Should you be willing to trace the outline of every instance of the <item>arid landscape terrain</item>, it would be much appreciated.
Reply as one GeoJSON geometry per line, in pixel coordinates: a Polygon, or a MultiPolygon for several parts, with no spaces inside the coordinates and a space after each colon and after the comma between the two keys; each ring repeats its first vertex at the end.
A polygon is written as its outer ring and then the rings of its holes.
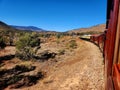
{"type": "Polygon", "coordinates": [[[94,27],[90,28],[90,33],[88,29],[87,33],[82,31],[75,34],[67,32],[68,33],[50,32],[39,33],[33,32],[23,31],[15,29],[2,23],[0,26],[2,42],[1,42],[4,47],[1,46],[0,53],[0,90],[104,90],[104,63],[102,54],[98,47],[92,43],[91,42],[80,39],[81,35],[84,35],[93,34],[97,31],[97,35],[100,29],[100,33],[104,31],[103,30],[104,25],[101,25],[95,26],[98,30],[93,29],[93,32],[92,29],[94,27]],[[31,40],[28,43],[27,40],[31,40]],[[78,33],[83,33],[81,34],[76,34],[78,33]],[[4,31],[7,30],[7,32],[4,31]],[[20,43],[23,42],[25,43],[20,43]]]}

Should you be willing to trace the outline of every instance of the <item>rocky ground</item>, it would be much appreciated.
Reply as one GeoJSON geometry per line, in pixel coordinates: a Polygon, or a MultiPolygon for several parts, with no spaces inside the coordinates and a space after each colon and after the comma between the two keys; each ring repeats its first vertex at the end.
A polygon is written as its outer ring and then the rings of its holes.
{"type": "Polygon", "coordinates": [[[22,90],[34,90],[32,89],[36,88],[36,90],[104,90],[104,66],[102,54],[97,46],[89,42],[83,41],[81,41],[77,40],[78,48],[70,56],[65,58],[65,59],[58,62],[54,65],[53,65],[52,69],[49,69],[49,75],[44,79],[40,82],[34,86],[32,87],[28,87],[22,90]]]}
{"type": "MultiPolygon", "coordinates": [[[[24,64],[28,64],[36,67],[34,71],[30,71],[29,73],[24,73],[24,74],[28,75],[33,75],[39,71],[43,71],[45,76],[41,79],[37,81],[38,82],[33,85],[29,86],[25,86],[15,89],[18,90],[104,90],[104,66],[102,54],[97,46],[90,42],[85,41],[81,40],[78,38],[74,38],[77,44],[77,48],[72,49],[67,46],[70,39],[71,38],[64,38],[59,41],[60,40],[55,41],[57,40],[52,39],[53,41],[52,42],[48,42],[41,45],[41,50],[39,50],[39,52],[42,52],[42,50],[50,50],[48,51],[57,53],[56,57],[43,62],[35,61],[30,61],[22,62],[22,61],[15,58],[9,61],[4,61],[4,65],[0,67],[4,67],[8,66],[8,67],[12,66],[14,62],[15,63],[14,65],[24,63],[24,64]],[[65,50],[64,53],[60,54],[60,50],[65,50]],[[10,63],[11,61],[12,63],[10,63]]],[[[14,85],[11,85],[4,89],[6,90],[13,90],[13,88],[11,89],[9,88],[14,85]]]]}

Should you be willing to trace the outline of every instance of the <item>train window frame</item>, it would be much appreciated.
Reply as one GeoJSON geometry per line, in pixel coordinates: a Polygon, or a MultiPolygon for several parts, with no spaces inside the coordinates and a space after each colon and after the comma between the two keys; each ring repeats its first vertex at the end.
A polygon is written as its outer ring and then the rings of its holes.
{"type": "Polygon", "coordinates": [[[119,5],[119,10],[118,19],[118,23],[117,27],[119,38],[119,42],[118,45],[119,43],[118,47],[119,45],[118,50],[118,54],[117,63],[120,64],[120,3],[119,5]]]}

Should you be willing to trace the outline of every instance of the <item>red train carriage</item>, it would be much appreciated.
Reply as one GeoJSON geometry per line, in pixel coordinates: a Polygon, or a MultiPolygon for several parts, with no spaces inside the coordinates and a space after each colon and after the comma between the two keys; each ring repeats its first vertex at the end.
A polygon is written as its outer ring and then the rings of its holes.
{"type": "Polygon", "coordinates": [[[108,0],[107,5],[107,15],[106,30],[103,34],[96,36],[95,35],[91,36],[91,41],[92,41],[97,44],[100,48],[102,48],[104,56],[105,62],[105,73],[106,85],[105,89],[108,90],[120,90],[120,0],[108,0]]]}
{"type": "Polygon", "coordinates": [[[101,48],[99,49],[103,52],[104,45],[105,35],[104,33],[100,35],[93,35],[90,37],[90,41],[93,42],[101,48]]]}

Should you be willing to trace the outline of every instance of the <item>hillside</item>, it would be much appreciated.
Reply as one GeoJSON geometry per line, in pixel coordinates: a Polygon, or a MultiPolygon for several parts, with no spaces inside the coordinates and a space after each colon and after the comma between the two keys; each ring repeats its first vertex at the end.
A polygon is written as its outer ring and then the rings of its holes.
{"type": "Polygon", "coordinates": [[[8,30],[9,31],[13,31],[18,30],[14,28],[1,21],[0,22],[0,31],[8,30]]]}
{"type": "Polygon", "coordinates": [[[47,31],[37,27],[33,26],[19,26],[9,25],[2,21],[0,21],[0,31],[16,31],[14,32],[18,31],[17,32],[29,31],[42,32],[47,32],[47,31]]]}
{"type": "Polygon", "coordinates": [[[105,24],[101,24],[87,28],[84,28],[76,29],[68,31],[68,33],[88,33],[89,34],[100,33],[104,32],[105,28],[105,24]]]}
{"type": "Polygon", "coordinates": [[[42,32],[46,32],[46,30],[44,30],[44,29],[33,26],[22,26],[10,25],[10,26],[19,30],[34,31],[42,32]]]}

